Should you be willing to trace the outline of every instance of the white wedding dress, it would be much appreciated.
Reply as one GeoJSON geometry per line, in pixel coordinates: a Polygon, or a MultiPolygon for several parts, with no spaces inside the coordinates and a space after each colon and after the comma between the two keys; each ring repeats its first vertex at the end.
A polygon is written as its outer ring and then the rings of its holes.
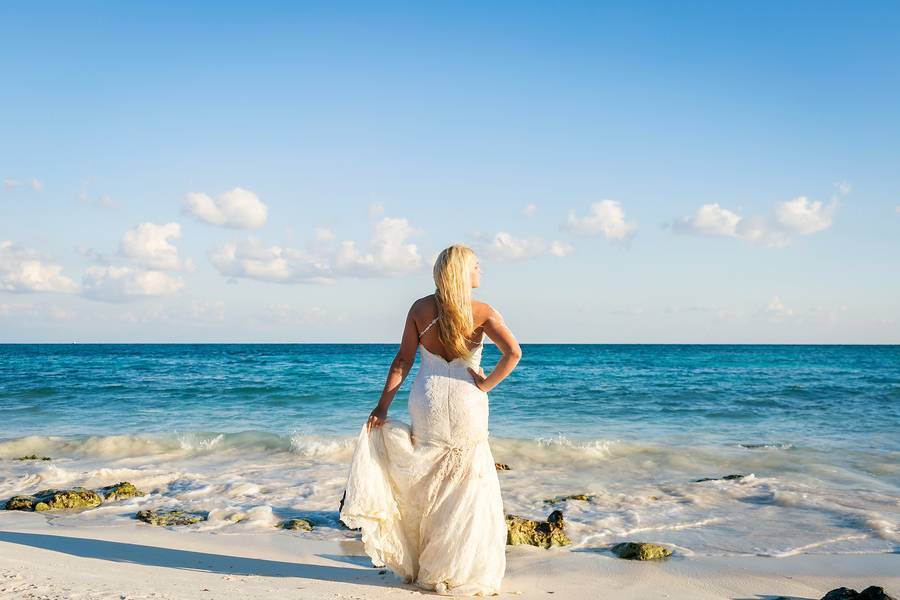
{"type": "MultiPolygon", "coordinates": [[[[467,366],[478,372],[484,343],[477,346],[468,362],[460,358],[450,361],[431,353],[419,342],[421,362],[409,396],[410,425],[390,418],[368,433],[364,424],[353,455],[340,519],[350,528],[361,528],[364,548],[376,566],[386,566],[408,582],[445,595],[499,595],[506,565],[505,552],[507,532],[498,476],[488,441],[488,395],[475,385],[467,366]]],[[[434,324],[433,320],[420,336],[434,324]]]]}

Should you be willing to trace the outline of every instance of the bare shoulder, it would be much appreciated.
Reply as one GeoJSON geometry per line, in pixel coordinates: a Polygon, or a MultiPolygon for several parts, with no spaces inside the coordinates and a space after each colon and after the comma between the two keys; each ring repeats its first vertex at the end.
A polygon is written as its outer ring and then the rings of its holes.
{"type": "Polygon", "coordinates": [[[413,316],[417,316],[423,318],[427,318],[432,314],[433,314],[436,308],[436,304],[433,292],[432,294],[416,299],[412,304],[409,311],[413,316]]]}
{"type": "Polygon", "coordinates": [[[489,303],[475,300],[473,300],[473,315],[476,322],[481,323],[481,326],[489,324],[498,324],[502,322],[502,316],[498,310],[489,303]]]}

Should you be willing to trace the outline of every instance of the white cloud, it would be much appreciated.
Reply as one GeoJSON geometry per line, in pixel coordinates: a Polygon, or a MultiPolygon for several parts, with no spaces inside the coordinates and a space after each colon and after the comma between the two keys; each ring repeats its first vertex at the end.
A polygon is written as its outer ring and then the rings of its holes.
{"type": "Polygon", "coordinates": [[[551,242],[548,250],[550,254],[559,257],[563,257],[571,255],[575,250],[573,245],[557,240],[551,242]]]}
{"type": "Polygon", "coordinates": [[[132,259],[135,263],[151,269],[166,270],[190,270],[194,267],[189,259],[184,261],[179,258],[177,247],[169,240],[176,240],[181,238],[181,228],[180,224],[173,222],[162,225],[146,222],[130,230],[126,231],[120,243],[119,251],[122,256],[132,259]]]}
{"type": "Polygon", "coordinates": [[[548,254],[558,257],[569,256],[574,250],[573,246],[558,240],[554,240],[550,242],[539,236],[533,236],[526,238],[517,238],[505,231],[499,232],[483,246],[482,250],[487,257],[502,262],[509,262],[529,259],[548,254]]]}
{"type": "Polygon", "coordinates": [[[695,233],[703,235],[726,236],[735,236],[737,226],[742,217],[722,207],[717,203],[702,205],[693,217],[685,217],[675,222],[674,226],[676,230],[695,233]]]}
{"type": "Polygon", "coordinates": [[[778,296],[774,296],[767,305],[758,311],[756,315],[774,322],[783,322],[789,320],[793,322],[819,323],[826,322],[834,323],[839,320],[841,316],[847,312],[848,308],[845,304],[834,306],[812,306],[807,308],[797,309],[786,306],[778,296]]]}
{"type": "Polygon", "coordinates": [[[685,319],[696,318],[706,321],[710,319],[714,319],[722,321],[730,321],[743,320],[748,316],[746,311],[743,307],[737,306],[722,306],[714,304],[696,304],[692,305],[672,306],[665,306],[662,312],[669,315],[676,314],[685,319]]]}
{"type": "Polygon", "coordinates": [[[547,243],[541,238],[536,236],[528,238],[516,238],[507,232],[501,231],[496,234],[491,242],[485,249],[485,254],[490,258],[502,261],[512,261],[528,259],[538,256],[545,253],[547,249],[547,243]]]}
{"type": "Polygon", "coordinates": [[[368,214],[370,219],[376,218],[378,216],[384,213],[385,209],[383,203],[379,202],[375,202],[370,204],[368,208],[368,214]]]}
{"type": "Polygon", "coordinates": [[[36,178],[32,178],[27,183],[14,179],[4,179],[3,182],[4,189],[10,191],[18,188],[27,185],[34,191],[41,192],[44,187],[42,182],[36,178]]]}
{"type": "Polygon", "coordinates": [[[335,255],[334,266],[337,272],[350,275],[363,276],[394,275],[418,271],[422,266],[422,260],[415,244],[408,243],[407,239],[422,232],[412,227],[405,218],[395,218],[385,217],[375,224],[371,243],[372,251],[367,253],[360,253],[353,241],[343,241],[335,255]]]}
{"type": "Polygon", "coordinates": [[[762,312],[774,320],[782,320],[788,318],[794,317],[796,313],[793,309],[786,307],[778,296],[774,296],[762,312]]]}
{"type": "Polygon", "coordinates": [[[258,239],[251,238],[246,241],[228,242],[208,252],[208,257],[212,265],[224,275],[237,278],[245,278],[280,283],[327,283],[332,281],[330,265],[310,254],[299,250],[278,246],[265,247],[258,239]]]}
{"type": "Polygon", "coordinates": [[[849,194],[852,190],[852,187],[850,183],[846,181],[842,181],[840,182],[836,182],[834,185],[840,195],[845,196],[849,194]]]}
{"type": "Polygon", "coordinates": [[[802,196],[776,205],[775,211],[776,222],[786,229],[801,235],[808,235],[826,229],[831,226],[834,212],[837,206],[836,199],[826,206],[820,201],[810,202],[807,198],[802,196]]]}
{"type": "Polygon", "coordinates": [[[199,321],[208,322],[220,322],[225,320],[225,303],[221,300],[192,300],[190,308],[190,320],[193,322],[199,321]]]}
{"type": "Polygon", "coordinates": [[[92,299],[113,302],[124,302],[144,297],[163,296],[174,294],[184,286],[183,280],[179,277],[162,271],[141,269],[128,266],[89,266],[83,275],[82,282],[84,296],[92,299]]]}
{"type": "Polygon", "coordinates": [[[118,208],[121,204],[105,194],[98,196],[91,196],[83,189],[79,194],[78,198],[79,202],[89,205],[99,206],[105,208],[118,208]]]}
{"type": "MultiPolygon", "coordinates": [[[[789,243],[793,235],[808,235],[830,228],[839,201],[835,196],[827,206],[820,201],[810,202],[807,197],[802,196],[776,204],[773,211],[774,215],[771,220],[758,215],[744,217],[715,203],[702,205],[693,216],[676,219],[671,225],[675,232],[710,236],[733,237],[752,243],[772,247],[783,247],[789,243]]],[[[841,193],[849,193],[849,184],[837,184],[841,193]]]]}
{"type": "Polygon", "coordinates": [[[576,217],[574,209],[570,211],[563,228],[575,234],[585,236],[602,235],[605,239],[620,242],[628,241],[635,233],[637,229],[637,224],[626,220],[624,210],[619,202],[611,200],[604,200],[590,204],[589,214],[583,217],[576,217]]]}
{"type": "Polygon", "coordinates": [[[537,205],[534,203],[529,203],[525,205],[522,212],[526,216],[531,217],[536,213],[537,209],[537,205]]]}
{"type": "Polygon", "coordinates": [[[331,229],[326,227],[316,227],[314,231],[314,237],[315,241],[320,242],[326,242],[334,239],[335,235],[331,229]]]}
{"type": "Polygon", "coordinates": [[[192,192],[185,195],[183,210],[204,222],[236,229],[255,229],[261,227],[266,223],[268,210],[267,206],[262,202],[254,192],[240,187],[237,187],[230,191],[222,194],[216,200],[206,194],[192,192]]]}
{"type": "Polygon", "coordinates": [[[71,279],[63,275],[61,266],[46,260],[35,251],[15,244],[10,240],[0,241],[0,290],[14,292],[74,292],[78,290],[78,285],[71,279]]]}

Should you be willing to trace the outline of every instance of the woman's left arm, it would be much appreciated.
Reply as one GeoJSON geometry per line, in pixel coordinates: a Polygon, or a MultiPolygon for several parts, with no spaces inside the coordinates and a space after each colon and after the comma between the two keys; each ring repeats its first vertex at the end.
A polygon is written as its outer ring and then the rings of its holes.
{"type": "Polygon", "coordinates": [[[385,385],[378,403],[376,407],[370,414],[367,424],[368,429],[383,425],[387,417],[387,411],[396,394],[413,365],[418,344],[418,333],[413,314],[413,307],[411,307],[407,315],[399,349],[390,365],[385,385]]]}

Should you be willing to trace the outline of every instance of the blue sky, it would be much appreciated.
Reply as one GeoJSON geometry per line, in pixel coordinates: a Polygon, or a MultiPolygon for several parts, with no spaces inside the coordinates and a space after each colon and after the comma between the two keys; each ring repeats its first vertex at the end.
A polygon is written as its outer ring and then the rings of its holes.
{"type": "Polygon", "coordinates": [[[122,3],[7,3],[1,6],[0,69],[0,341],[397,342],[409,302],[432,291],[431,264],[438,251],[455,241],[471,244],[481,255],[485,278],[475,296],[498,307],[521,342],[899,343],[900,339],[900,59],[900,7],[895,3],[425,3],[225,3],[122,3]]]}

